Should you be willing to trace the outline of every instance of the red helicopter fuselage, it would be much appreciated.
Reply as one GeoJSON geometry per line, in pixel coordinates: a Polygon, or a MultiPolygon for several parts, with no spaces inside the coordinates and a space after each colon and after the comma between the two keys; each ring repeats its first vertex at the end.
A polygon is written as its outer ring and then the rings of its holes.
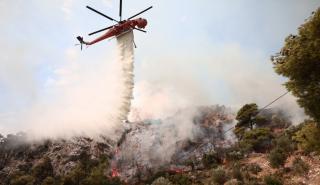
{"type": "Polygon", "coordinates": [[[137,27],[143,29],[145,28],[147,24],[147,20],[142,18],[136,18],[138,19],[128,20],[124,20],[119,22],[119,24],[115,25],[106,32],[106,33],[90,42],[83,41],[83,44],[90,45],[92,45],[103,40],[114,36],[118,36],[132,29],[134,29],[137,27]]]}

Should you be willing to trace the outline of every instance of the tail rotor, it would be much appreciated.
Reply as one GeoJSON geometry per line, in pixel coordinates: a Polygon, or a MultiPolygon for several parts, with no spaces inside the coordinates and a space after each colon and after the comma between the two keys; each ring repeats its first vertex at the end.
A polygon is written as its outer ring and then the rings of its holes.
{"type": "Polygon", "coordinates": [[[83,47],[81,46],[84,44],[85,44],[83,40],[83,37],[79,36],[75,38],[77,38],[77,39],[80,43],[81,44],[77,44],[75,45],[80,45],[81,51],[83,47]]]}

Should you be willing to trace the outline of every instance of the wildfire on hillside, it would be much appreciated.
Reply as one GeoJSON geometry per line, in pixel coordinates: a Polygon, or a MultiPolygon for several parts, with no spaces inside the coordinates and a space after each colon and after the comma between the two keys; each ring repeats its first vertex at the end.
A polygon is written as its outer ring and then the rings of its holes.
{"type": "Polygon", "coordinates": [[[134,184],[134,182],[140,182],[144,180],[158,172],[163,171],[172,174],[177,174],[189,172],[193,169],[199,169],[203,168],[201,162],[203,154],[213,151],[216,146],[228,145],[222,130],[225,125],[229,125],[233,123],[233,116],[224,106],[214,106],[212,107],[206,107],[196,111],[182,111],[173,117],[165,120],[157,121],[151,121],[135,123],[124,123],[124,130],[119,134],[120,138],[114,150],[114,155],[111,161],[110,171],[113,178],[118,177],[122,180],[134,184]],[[185,162],[194,160],[195,164],[189,165],[185,162]]]}

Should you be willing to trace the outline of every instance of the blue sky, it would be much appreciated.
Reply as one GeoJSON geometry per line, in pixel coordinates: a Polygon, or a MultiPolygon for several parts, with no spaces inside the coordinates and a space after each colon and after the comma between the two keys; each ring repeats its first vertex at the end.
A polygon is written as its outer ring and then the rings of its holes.
{"type": "MultiPolygon", "coordinates": [[[[249,0],[203,0],[199,1],[189,0],[184,1],[156,0],[138,0],[132,1],[124,0],[124,17],[127,17],[153,4],[153,9],[140,16],[148,19],[147,34],[136,32],[135,39],[138,47],[135,51],[135,78],[136,84],[134,105],[140,109],[148,107],[151,101],[156,104],[159,92],[170,100],[168,105],[155,106],[149,109],[157,116],[166,114],[168,110],[193,105],[213,104],[217,103],[232,106],[239,106],[244,103],[255,101],[261,106],[285,91],[281,84],[286,80],[274,74],[270,60],[270,56],[279,51],[283,44],[286,36],[292,33],[296,33],[297,29],[312,12],[320,6],[320,0],[263,0],[259,1],[249,0]]],[[[88,37],[87,33],[109,26],[112,22],[86,9],[85,5],[89,5],[113,17],[118,19],[118,0],[112,0],[56,0],[52,1],[32,0],[28,1],[18,0],[13,1],[5,0],[0,2],[0,39],[1,43],[0,70],[0,132],[8,129],[8,120],[15,120],[19,113],[31,108],[40,99],[45,102],[56,101],[60,96],[51,96],[52,92],[48,85],[54,79],[61,78],[57,70],[69,65],[71,60],[81,67],[71,73],[79,75],[84,71],[93,73],[102,62],[110,62],[115,48],[115,40],[103,42],[82,51],[74,46],[77,35],[83,35],[87,41],[95,37],[88,37]]],[[[289,96],[280,106],[297,107],[293,98],[289,96]]],[[[20,128],[20,121],[14,121],[15,129],[20,128]]],[[[71,80],[71,84],[82,82],[71,80]]],[[[293,112],[300,111],[296,108],[293,112]]]]}

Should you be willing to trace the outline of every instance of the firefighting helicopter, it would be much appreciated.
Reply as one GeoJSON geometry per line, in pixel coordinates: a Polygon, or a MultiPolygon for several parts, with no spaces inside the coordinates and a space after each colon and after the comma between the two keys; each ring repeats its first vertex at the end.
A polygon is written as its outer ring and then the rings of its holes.
{"type": "MultiPolygon", "coordinates": [[[[101,36],[89,42],[83,40],[83,37],[79,36],[78,35],[77,39],[80,43],[81,50],[82,50],[82,46],[83,44],[88,45],[92,45],[105,39],[113,37],[117,37],[128,32],[132,30],[137,30],[146,33],[146,32],[147,31],[143,30],[146,26],[147,24],[147,20],[143,18],[140,18],[132,19],[139,15],[151,9],[153,7],[151,6],[140,12],[126,19],[122,20],[122,0],[120,0],[119,11],[119,15],[120,19],[119,21],[108,16],[104,14],[89,6],[86,6],[88,9],[108,19],[117,23],[117,24],[104,28],[88,34],[90,36],[103,31],[108,30],[108,31],[101,36]]],[[[133,42],[133,43],[136,48],[136,45],[134,41],[133,42]]]]}

